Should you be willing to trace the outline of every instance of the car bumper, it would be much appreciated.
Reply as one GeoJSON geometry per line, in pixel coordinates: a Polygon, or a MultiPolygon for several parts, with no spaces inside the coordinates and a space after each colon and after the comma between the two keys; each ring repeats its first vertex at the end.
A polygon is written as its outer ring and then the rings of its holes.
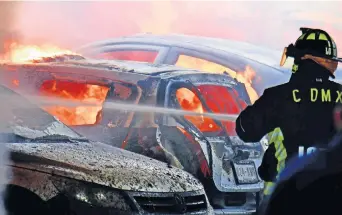
{"type": "Polygon", "coordinates": [[[257,211],[256,210],[255,208],[231,208],[229,209],[215,209],[214,212],[215,215],[246,215],[253,214],[257,211]]]}
{"type": "Polygon", "coordinates": [[[214,207],[214,214],[223,215],[227,215],[225,214],[232,215],[238,215],[255,214],[260,203],[260,192],[256,193],[247,193],[246,200],[246,201],[243,205],[235,206],[225,206],[221,205],[221,209],[220,206],[214,207]]]}

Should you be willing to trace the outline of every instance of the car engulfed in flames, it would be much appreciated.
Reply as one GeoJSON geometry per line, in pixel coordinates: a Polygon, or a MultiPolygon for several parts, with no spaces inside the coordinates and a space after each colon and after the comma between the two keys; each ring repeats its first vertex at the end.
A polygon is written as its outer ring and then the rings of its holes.
{"type": "MultiPolygon", "coordinates": [[[[262,149],[260,143],[244,143],[235,135],[235,121],[220,118],[221,114],[238,115],[246,106],[257,100],[258,94],[251,84],[256,73],[251,66],[245,65],[245,71],[237,72],[227,68],[219,68],[222,72],[206,72],[174,66],[115,60],[98,60],[85,58],[68,51],[63,54],[51,52],[25,56],[13,51],[1,66],[0,77],[4,85],[26,96],[37,96],[44,101],[40,106],[45,110],[67,125],[88,138],[145,155],[168,163],[183,169],[196,176],[204,185],[211,203],[218,214],[241,214],[255,212],[258,202],[258,196],[263,187],[263,183],[258,176],[256,169],[261,163],[262,149]],[[190,114],[168,113],[171,108],[186,111],[190,114]],[[54,102],[48,103],[49,98],[55,98],[54,102]]],[[[200,63],[206,71],[211,64],[200,63]]],[[[186,67],[187,59],[182,59],[182,66],[186,67]]],[[[208,69],[218,71],[218,67],[208,69]]]]}

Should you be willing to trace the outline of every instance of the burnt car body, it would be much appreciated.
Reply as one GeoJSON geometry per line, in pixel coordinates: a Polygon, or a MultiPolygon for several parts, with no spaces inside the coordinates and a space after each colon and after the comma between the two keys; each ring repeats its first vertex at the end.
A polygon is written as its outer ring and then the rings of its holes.
{"type": "Polygon", "coordinates": [[[102,59],[108,59],[129,60],[172,65],[212,72],[224,72],[219,70],[230,69],[234,71],[244,71],[247,65],[251,66],[255,71],[257,75],[256,80],[252,85],[260,96],[265,88],[271,87],[288,81],[291,74],[288,70],[279,66],[279,64],[282,52],[258,46],[252,44],[224,39],[177,34],[157,35],[146,33],[148,34],[140,34],[98,41],[85,45],[74,51],[88,57],[94,57],[102,59]]]}
{"type": "Polygon", "coordinates": [[[235,134],[235,121],[218,120],[210,117],[190,116],[183,114],[168,113],[168,110],[178,109],[200,113],[238,114],[250,101],[245,85],[238,82],[226,74],[215,74],[168,65],[154,64],[127,61],[99,60],[74,57],[64,59],[60,58],[49,58],[25,64],[5,64],[1,66],[0,81],[17,92],[27,95],[35,95],[76,100],[80,102],[94,101],[94,97],[102,99],[96,100],[99,106],[89,108],[79,107],[75,109],[59,106],[40,105],[41,107],[81,134],[95,141],[99,141],[115,147],[119,147],[166,162],[179,167],[192,174],[200,180],[204,186],[209,200],[213,206],[216,214],[247,214],[255,212],[258,204],[258,194],[263,188],[263,183],[257,174],[256,169],[261,164],[262,146],[258,143],[243,143],[235,134]],[[191,104],[196,104],[196,109],[191,108],[191,104]],[[219,97],[213,95],[219,91],[219,97]],[[193,97],[187,101],[188,96],[193,97]]]}
{"type": "Polygon", "coordinates": [[[1,147],[2,157],[8,154],[8,160],[3,159],[7,163],[8,181],[2,185],[6,186],[5,205],[8,214],[20,215],[27,214],[83,214],[170,214],[180,213],[193,214],[212,214],[212,210],[206,197],[204,189],[200,182],[188,173],[177,168],[172,168],[161,162],[130,152],[86,139],[23,97],[0,84],[0,98],[7,102],[1,107],[1,147]]]}

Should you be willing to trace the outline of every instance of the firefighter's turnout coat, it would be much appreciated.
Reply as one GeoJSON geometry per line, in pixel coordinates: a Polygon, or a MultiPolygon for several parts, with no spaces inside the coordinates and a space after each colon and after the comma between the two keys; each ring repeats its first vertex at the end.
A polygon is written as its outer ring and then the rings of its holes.
{"type": "Polygon", "coordinates": [[[296,73],[292,74],[291,78],[288,83],[266,89],[261,97],[252,105],[247,107],[238,117],[236,123],[236,132],[241,139],[246,142],[257,142],[267,134],[269,143],[269,147],[266,151],[261,165],[258,170],[260,177],[267,182],[275,181],[278,174],[285,166],[289,158],[296,156],[302,156],[320,148],[325,147],[336,132],[333,120],[333,110],[336,104],[342,103],[342,90],[341,85],[329,80],[329,72],[322,67],[312,61],[308,61],[300,67],[296,73]]]}

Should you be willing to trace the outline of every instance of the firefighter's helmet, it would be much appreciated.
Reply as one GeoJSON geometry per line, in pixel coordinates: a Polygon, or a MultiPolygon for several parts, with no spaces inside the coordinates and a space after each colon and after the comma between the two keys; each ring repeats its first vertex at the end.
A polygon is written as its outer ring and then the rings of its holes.
{"type": "Polygon", "coordinates": [[[297,40],[294,45],[292,44],[285,48],[281,61],[280,65],[283,66],[287,57],[294,57],[294,64],[292,68],[292,72],[296,72],[298,69],[298,65],[300,61],[310,59],[329,70],[331,76],[334,77],[334,73],[337,68],[338,62],[342,62],[341,58],[337,58],[337,47],[335,42],[332,38],[326,31],[319,29],[304,28],[300,28],[302,34],[297,40]]]}

